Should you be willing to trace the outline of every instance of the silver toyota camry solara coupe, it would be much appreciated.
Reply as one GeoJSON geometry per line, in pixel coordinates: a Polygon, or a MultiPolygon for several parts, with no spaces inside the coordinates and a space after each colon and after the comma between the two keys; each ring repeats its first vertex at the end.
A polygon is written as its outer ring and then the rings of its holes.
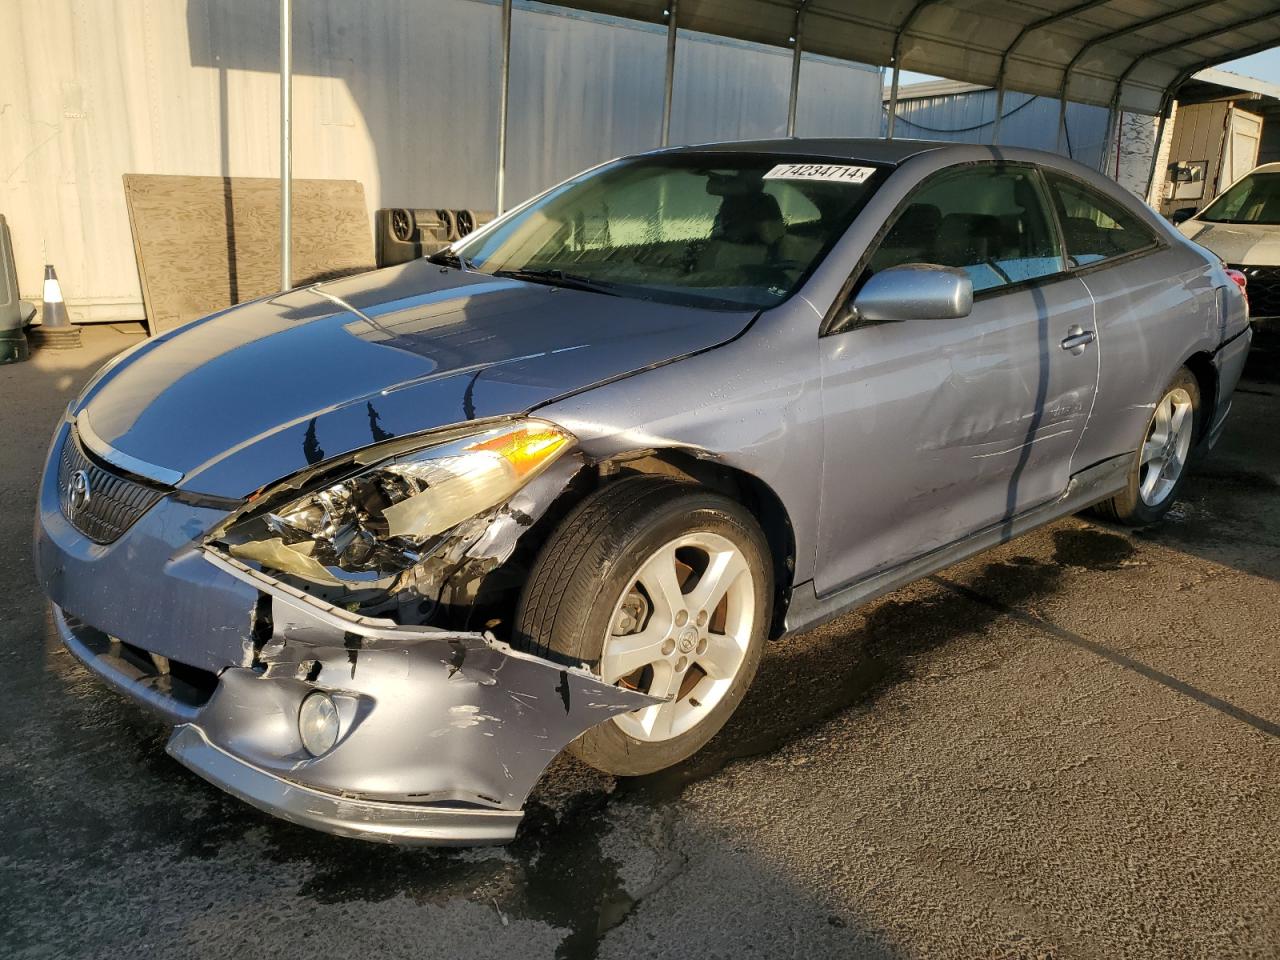
{"type": "Polygon", "coordinates": [[[434,258],[255,300],[144,342],[103,368],[68,409],[51,445],[39,498],[35,561],[63,642],[108,685],[159,711],[174,727],[167,752],[213,784],[277,816],[338,834],[400,842],[496,843],[514,836],[528,792],[561,749],[610,774],[641,775],[687,759],[721,728],[744,696],[768,640],[805,629],[938,568],[1088,506],[1123,524],[1157,522],[1177,497],[1187,466],[1219,436],[1251,338],[1244,299],[1219,262],[1111,182],[1074,163],[1041,152],[919,142],[796,139],[666,150],[606,163],[549,190],[434,258]]]}

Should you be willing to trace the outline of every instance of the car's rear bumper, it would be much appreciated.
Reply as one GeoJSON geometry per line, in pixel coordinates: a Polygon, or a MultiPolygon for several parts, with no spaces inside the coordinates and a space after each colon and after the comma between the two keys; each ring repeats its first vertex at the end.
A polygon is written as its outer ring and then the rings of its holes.
{"type": "Polygon", "coordinates": [[[1242,374],[1253,337],[1252,326],[1248,326],[1243,331],[1220,346],[1213,357],[1217,373],[1217,394],[1214,406],[1215,415],[1204,435],[1206,447],[1212,447],[1220,437],[1231,409],[1233,394],[1242,374]]]}
{"type": "Polygon", "coordinates": [[[209,516],[165,497],[112,544],[91,543],[61,513],[55,477],[46,472],[35,531],[38,578],[54,606],[54,623],[67,648],[109,686],[151,708],[176,727],[168,751],[204,778],[272,814],[322,830],[371,840],[466,844],[508,840],[517,826],[526,797],[551,759],[581,732],[615,715],[657,702],[645,695],[606,684],[588,670],[550,661],[511,648],[486,634],[406,625],[343,611],[201,544],[209,516]],[[336,745],[318,757],[304,750],[298,728],[300,703],[317,689],[331,696],[341,719],[336,745]]]}

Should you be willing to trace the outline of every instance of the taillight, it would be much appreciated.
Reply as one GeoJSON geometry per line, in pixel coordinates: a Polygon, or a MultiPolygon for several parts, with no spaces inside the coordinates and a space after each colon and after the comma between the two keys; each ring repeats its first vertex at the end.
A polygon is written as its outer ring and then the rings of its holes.
{"type": "Polygon", "coordinates": [[[1242,271],[1228,267],[1225,271],[1228,277],[1236,283],[1245,299],[1246,311],[1248,308],[1247,276],[1242,271]]]}

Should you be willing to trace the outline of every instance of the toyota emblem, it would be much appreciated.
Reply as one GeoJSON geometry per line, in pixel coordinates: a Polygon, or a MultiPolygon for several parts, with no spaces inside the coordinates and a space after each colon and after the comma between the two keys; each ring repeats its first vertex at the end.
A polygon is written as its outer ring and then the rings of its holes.
{"type": "Polygon", "coordinates": [[[91,502],[91,491],[88,474],[84,469],[76,470],[71,476],[68,487],[68,500],[71,515],[77,513],[91,502]]]}

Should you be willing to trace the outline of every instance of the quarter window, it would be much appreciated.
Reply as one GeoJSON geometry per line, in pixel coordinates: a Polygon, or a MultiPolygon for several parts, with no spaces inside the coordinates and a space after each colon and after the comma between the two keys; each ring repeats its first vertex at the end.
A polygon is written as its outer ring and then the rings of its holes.
{"type": "Polygon", "coordinates": [[[977,293],[1063,272],[1065,266],[1034,171],[1025,168],[992,166],[968,168],[930,180],[913,195],[871,259],[870,272],[910,263],[929,263],[965,269],[977,293]]]}
{"type": "Polygon", "coordinates": [[[1150,228],[1119,202],[1107,197],[1077,181],[1046,170],[1046,176],[1061,224],[1067,256],[1077,266],[1084,266],[1152,247],[1157,243],[1157,238],[1150,228]]]}

